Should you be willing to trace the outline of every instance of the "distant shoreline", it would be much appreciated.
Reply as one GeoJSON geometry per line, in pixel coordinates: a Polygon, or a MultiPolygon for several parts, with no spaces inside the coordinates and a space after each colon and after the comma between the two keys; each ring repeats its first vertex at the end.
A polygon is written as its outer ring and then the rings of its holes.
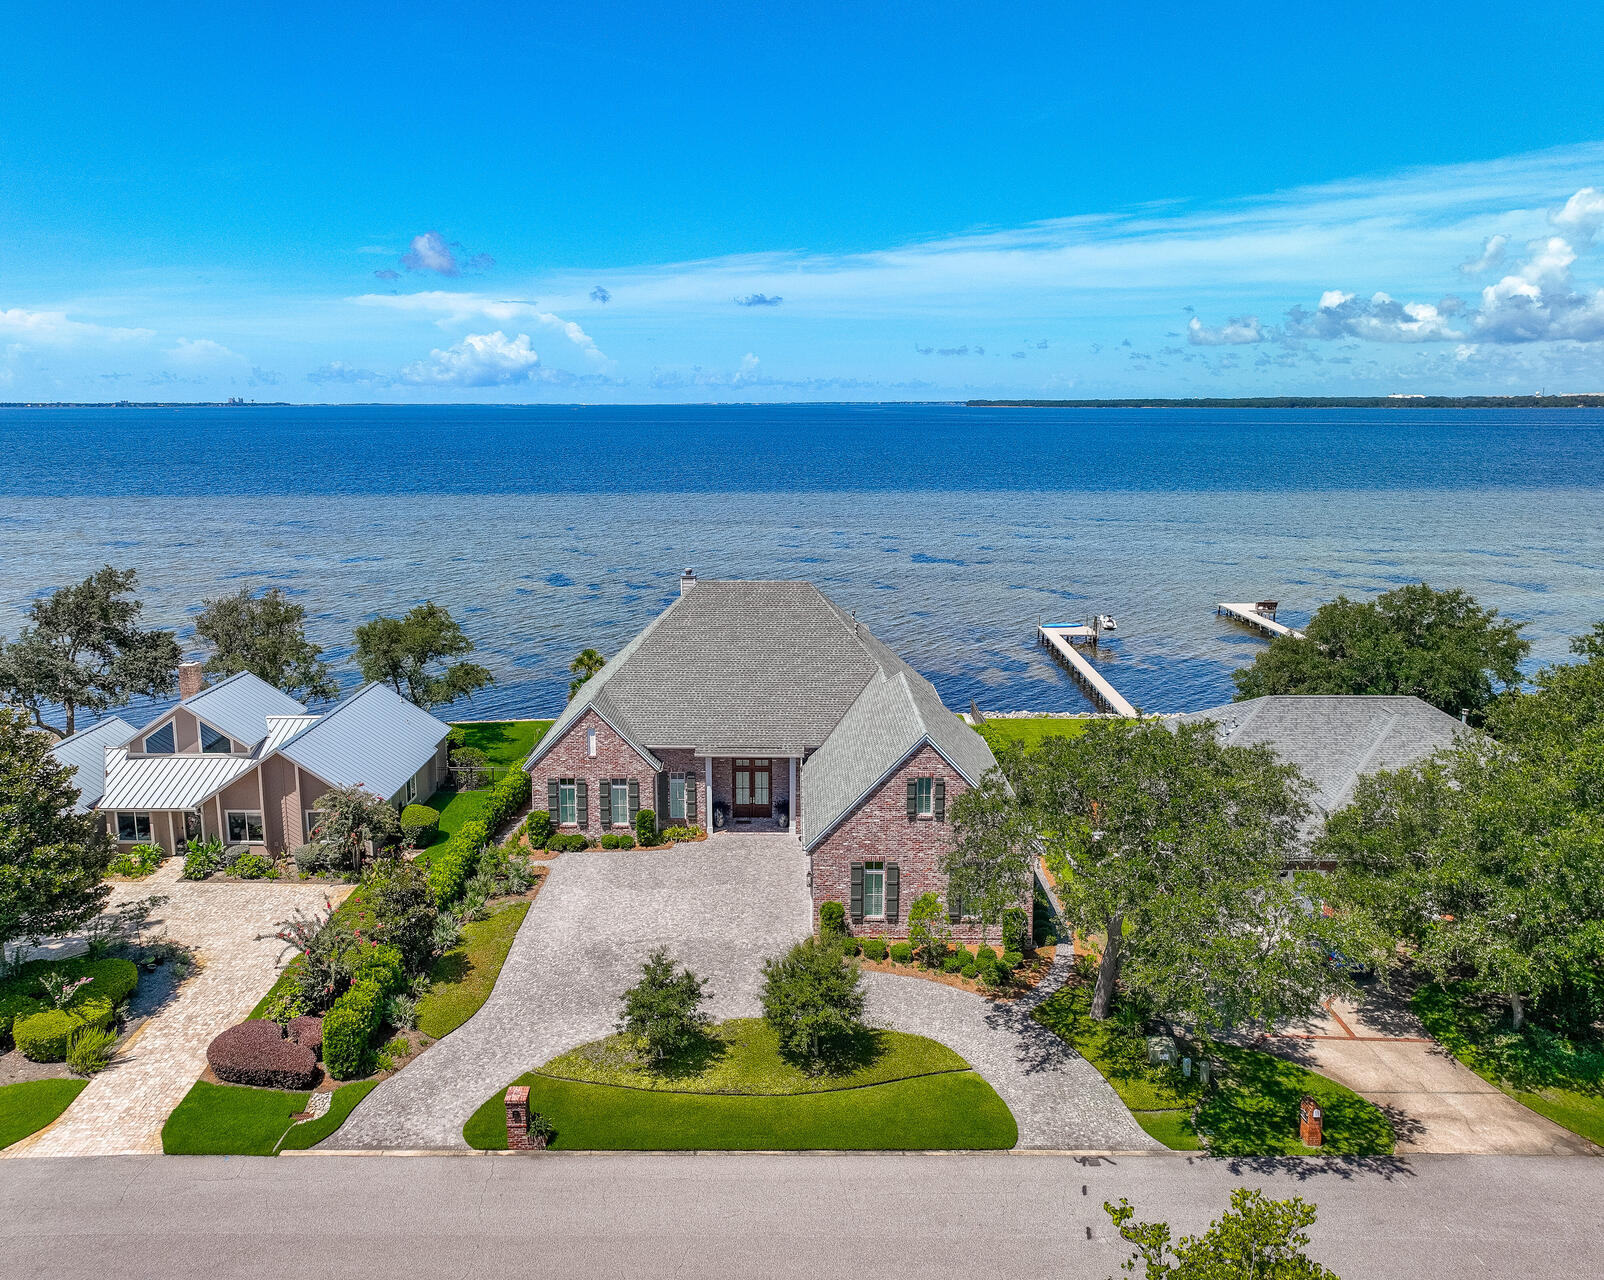
{"type": "Polygon", "coordinates": [[[973,408],[1081,408],[1182,409],[1220,408],[1277,409],[1365,408],[1414,409],[1536,408],[1577,407],[1604,408],[1604,393],[1579,393],[1573,394],[1502,396],[1261,397],[1169,399],[1003,400],[969,400],[964,405],[973,408]]]}

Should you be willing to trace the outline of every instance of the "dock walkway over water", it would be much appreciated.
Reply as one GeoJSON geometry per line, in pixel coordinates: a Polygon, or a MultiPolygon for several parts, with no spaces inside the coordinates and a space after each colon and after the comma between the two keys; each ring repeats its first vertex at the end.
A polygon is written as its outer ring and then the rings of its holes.
{"type": "Polygon", "coordinates": [[[1272,636],[1280,636],[1298,639],[1304,638],[1304,633],[1276,621],[1272,613],[1263,612],[1258,604],[1221,602],[1217,606],[1217,615],[1223,614],[1245,625],[1272,636]]]}
{"type": "Polygon", "coordinates": [[[1136,718],[1139,713],[1097,670],[1091,662],[1074,647],[1077,641],[1096,645],[1099,638],[1094,627],[1082,624],[1040,624],[1038,628],[1038,642],[1046,647],[1065,663],[1096,705],[1121,716],[1136,718]]]}

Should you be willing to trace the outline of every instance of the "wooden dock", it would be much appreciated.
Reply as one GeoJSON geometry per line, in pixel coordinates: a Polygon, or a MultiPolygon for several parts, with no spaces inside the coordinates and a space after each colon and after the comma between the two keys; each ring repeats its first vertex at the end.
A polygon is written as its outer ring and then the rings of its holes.
{"type": "Polygon", "coordinates": [[[1095,704],[1120,716],[1137,718],[1139,713],[1097,670],[1075,647],[1075,642],[1098,644],[1097,629],[1087,625],[1068,625],[1040,624],[1038,628],[1038,643],[1046,647],[1065,664],[1095,704]]]}
{"type": "Polygon", "coordinates": [[[1276,621],[1273,615],[1264,613],[1257,604],[1220,602],[1217,606],[1217,615],[1223,615],[1272,637],[1279,636],[1300,639],[1305,638],[1304,633],[1276,621]]]}

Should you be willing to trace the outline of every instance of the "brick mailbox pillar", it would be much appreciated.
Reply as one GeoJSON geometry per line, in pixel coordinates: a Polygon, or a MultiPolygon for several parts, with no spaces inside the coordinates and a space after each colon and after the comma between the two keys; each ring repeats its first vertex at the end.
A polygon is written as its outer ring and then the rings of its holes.
{"type": "Polygon", "coordinates": [[[1311,1096],[1305,1094],[1300,1103],[1299,1112],[1300,1140],[1305,1146],[1316,1147],[1323,1145],[1322,1123],[1322,1110],[1311,1096]]]}
{"type": "Polygon", "coordinates": [[[529,1087],[515,1085],[508,1088],[505,1095],[508,1143],[508,1150],[532,1150],[533,1144],[529,1135],[529,1087]]]}

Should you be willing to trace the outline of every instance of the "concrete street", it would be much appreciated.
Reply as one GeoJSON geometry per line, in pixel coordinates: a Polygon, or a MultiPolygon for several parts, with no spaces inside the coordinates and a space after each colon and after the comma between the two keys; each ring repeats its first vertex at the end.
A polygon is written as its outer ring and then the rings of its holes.
{"type": "Polygon", "coordinates": [[[1168,1220],[1179,1233],[1203,1228],[1239,1184],[1306,1198],[1320,1206],[1311,1253],[1346,1280],[1601,1274],[1604,1262],[1597,1207],[1604,1196],[1604,1161],[1535,1157],[1421,1157],[1365,1163],[1211,1161],[1177,1155],[1107,1159],[1044,1155],[713,1155],[331,1156],[314,1153],[296,1159],[150,1158],[24,1159],[0,1163],[0,1252],[8,1276],[101,1279],[107,1271],[177,1280],[305,1275],[354,1277],[546,1275],[571,1278],[710,1274],[855,1280],[868,1275],[1006,1276],[1019,1280],[1113,1276],[1127,1248],[1111,1234],[1101,1203],[1125,1195],[1146,1217],[1168,1220]]]}

